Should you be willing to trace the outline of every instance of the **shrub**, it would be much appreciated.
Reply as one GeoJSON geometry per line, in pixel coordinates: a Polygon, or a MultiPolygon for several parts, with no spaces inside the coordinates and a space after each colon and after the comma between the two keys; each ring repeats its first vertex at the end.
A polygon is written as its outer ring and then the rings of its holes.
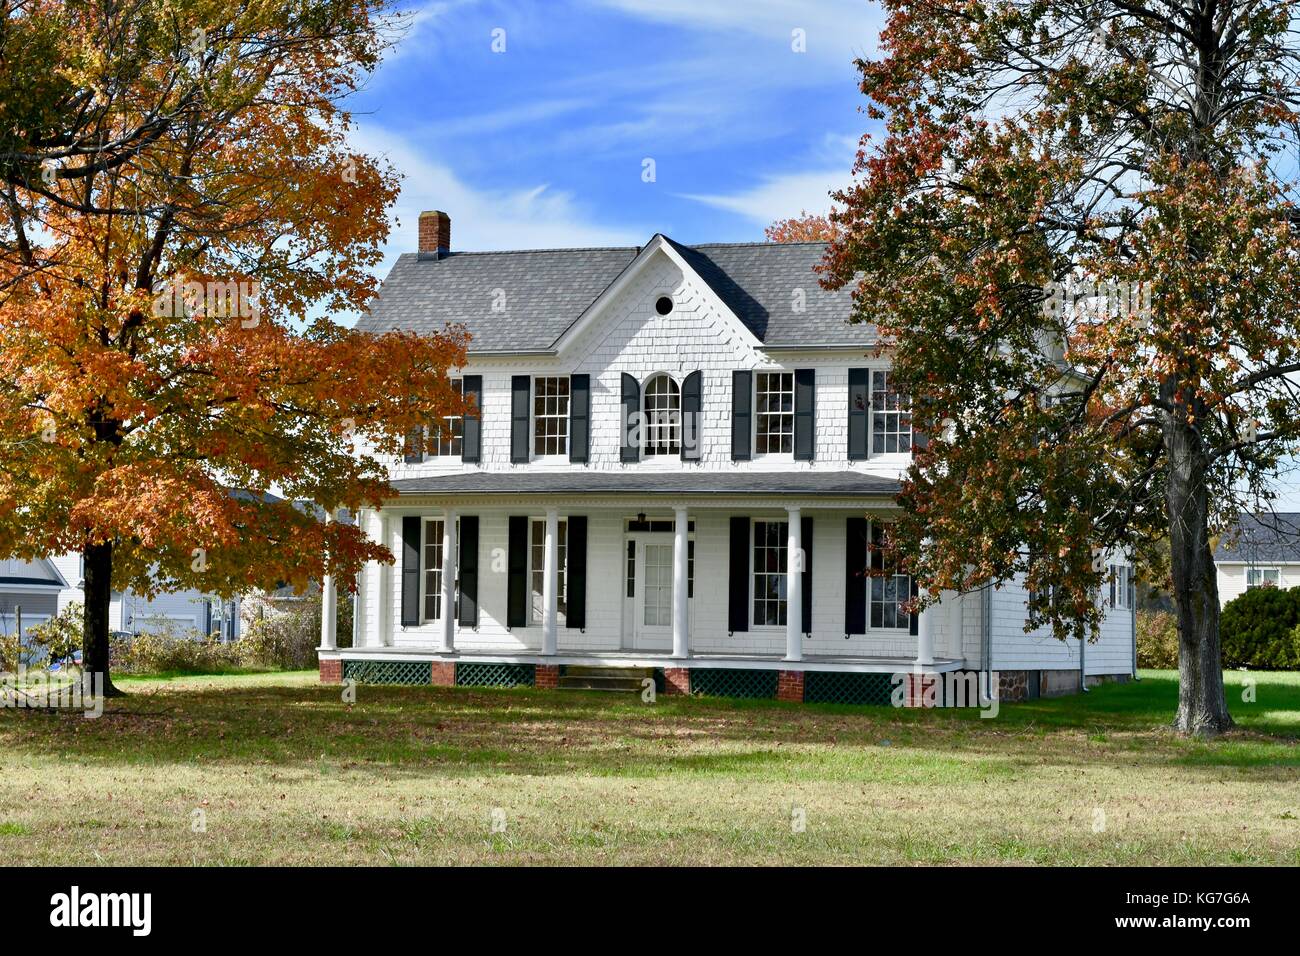
{"type": "Polygon", "coordinates": [[[206,673],[226,671],[241,667],[236,645],[201,636],[194,628],[180,628],[169,622],[160,619],[147,630],[131,635],[125,635],[113,642],[113,664],[124,672],[137,674],[174,672],[189,673],[206,673]]]}
{"type": "Polygon", "coordinates": [[[1297,627],[1300,623],[1300,588],[1284,590],[1271,587],[1261,587],[1249,590],[1224,606],[1221,618],[1221,640],[1224,666],[1229,668],[1248,667],[1260,669],[1300,669],[1300,640],[1297,635],[1297,627]]]}
{"type": "MultiPolygon", "coordinates": [[[[150,629],[134,635],[114,633],[109,641],[112,666],[124,673],[140,674],[178,672],[183,673],[217,673],[240,669],[314,669],[320,637],[321,596],[315,592],[296,602],[276,604],[256,594],[245,599],[245,625],[240,638],[232,644],[201,635],[194,628],[181,628],[166,619],[152,620],[150,629]]],[[[341,595],[338,602],[340,646],[349,646],[351,634],[351,603],[347,595],[341,595]]]]}
{"type": "Polygon", "coordinates": [[[316,614],[305,612],[301,607],[289,612],[270,613],[248,624],[236,645],[240,657],[247,666],[288,669],[310,669],[316,663],[316,651],[320,636],[319,614],[320,602],[315,602],[316,614]]]}
{"type": "Polygon", "coordinates": [[[1178,665],[1178,637],[1176,615],[1167,611],[1138,611],[1136,617],[1137,661],[1139,667],[1157,669],[1175,669],[1178,665]]]}
{"type": "MultiPolygon", "coordinates": [[[[321,627],[322,597],[319,592],[311,592],[294,601],[273,601],[265,595],[250,595],[244,599],[244,616],[247,621],[238,644],[245,666],[282,669],[312,669],[316,666],[321,627]]],[[[352,618],[352,604],[349,594],[338,595],[336,632],[339,648],[351,646],[352,618]]]]}
{"type": "Polygon", "coordinates": [[[30,628],[27,633],[34,645],[44,648],[50,662],[65,661],[71,659],[75,652],[80,651],[83,645],[83,604],[73,601],[54,617],[45,622],[30,628]]]}
{"type": "Polygon", "coordinates": [[[23,662],[24,650],[20,638],[17,633],[0,632],[0,672],[7,673],[16,673],[23,662]]]}

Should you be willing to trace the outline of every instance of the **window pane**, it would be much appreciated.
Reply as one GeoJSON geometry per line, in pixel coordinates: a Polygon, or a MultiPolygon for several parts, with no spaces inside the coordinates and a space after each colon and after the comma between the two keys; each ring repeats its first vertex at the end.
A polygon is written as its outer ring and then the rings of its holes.
{"type": "Polygon", "coordinates": [[[424,620],[436,620],[441,618],[443,547],[444,522],[439,519],[426,521],[424,525],[425,540],[424,553],[425,581],[425,597],[424,620]]]}
{"type": "MultiPolygon", "coordinates": [[[[531,522],[529,555],[531,620],[534,625],[543,622],[543,593],[545,577],[545,519],[536,519],[531,522]]],[[[567,522],[559,519],[557,526],[557,622],[562,625],[565,620],[567,609],[567,522]]]]}
{"type": "Polygon", "coordinates": [[[534,454],[539,456],[567,455],[569,403],[569,379],[565,377],[540,377],[534,381],[534,454]]]}
{"type": "Polygon", "coordinates": [[[756,625],[780,625],[786,622],[785,576],[787,567],[787,544],[788,526],[787,522],[774,522],[756,521],[753,525],[753,620],[756,625]]]}
{"type": "Polygon", "coordinates": [[[755,424],[756,452],[760,454],[792,454],[793,446],[794,418],[793,414],[794,402],[793,373],[758,373],[756,377],[755,424]]]}
{"type": "MultiPolygon", "coordinates": [[[[870,628],[905,629],[910,627],[910,617],[903,607],[911,599],[912,581],[910,575],[898,574],[869,578],[868,592],[870,628]]],[[[884,569],[883,554],[879,551],[884,545],[883,527],[873,521],[871,528],[871,539],[872,547],[871,564],[873,568],[884,569]]]]}
{"type": "Polygon", "coordinates": [[[681,426],[680,393],[678,385],[668,375],[659,375],[652,378],[645,387],[643,444],[645,456],[674,455],[680,454],[681,426]]]}
{"type": "MultiPolygon", "coordinates": [[[[436,436],[436,443],[431,441],[425,451],[425,458],[451,456],[458,457],[462,454],[463,438],[463,420],[461,416],[447,416],[442,421],[442,428],[436,423],[429,426],[430,436],[436,436]]],[[[453,381],[454,390],[463,395],[463,380],[453,381]]]]}
{"type": "Polygon", "coordinates": [[[873,370],[871,377],[871,419],[872,453],[877,454],[910,452],[912,445],[910,402],[905,396],[901,396],[893,389],[889,371],[873,370]]]}

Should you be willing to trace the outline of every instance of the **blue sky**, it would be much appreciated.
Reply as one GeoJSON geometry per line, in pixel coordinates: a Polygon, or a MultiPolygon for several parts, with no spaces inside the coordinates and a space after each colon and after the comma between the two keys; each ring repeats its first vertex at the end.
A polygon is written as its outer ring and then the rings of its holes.
{"type": "MultiPolygon", "coordinates": [[[[349,103],[356,116],[354,147],[387,158],[404,177],[380,277],[386,274],[397,254],[414,249],[416,217],[424,209],[442,209],[451,215],[453,248],[475,250],[642,244],[657,231],[687,243],[758,240],[769,222],[807,211],[826,212],[831,189],[847,184],[858,138],[875,127],[864,115],[853,59],[874,54],[883,17],[879,4],[866,0],[429,0],[405,4],[407,30],[376,73],[349,103]],[[654,161],[654,182],[642,179],[646,159],[654,161]]],[[[1278,480],[1283,507],[1300,510],[1300,479],[1290,474],[1278,480]]]]}
{"type": "Polygon", "coordinates": [[[415,218],[422,209],[443,208],[452,218],[453,247],[462,250],[641,244],[658,230],[684,242],[756,240],[772,219],[829,208],[828,190],[847,183],[857,141],[868,126],[852,60],[874,52],[882,14],[877,4],[859,0],[573,0],[562,2],[448,0],[410,5],[407,33],[351,104],[357,123],[353,146],[386,157],[405,176],[381,276],[398,253],[414,248],[415,218]],[[654,162],[654,182],[643,181],[646,159],[654,162]]]}

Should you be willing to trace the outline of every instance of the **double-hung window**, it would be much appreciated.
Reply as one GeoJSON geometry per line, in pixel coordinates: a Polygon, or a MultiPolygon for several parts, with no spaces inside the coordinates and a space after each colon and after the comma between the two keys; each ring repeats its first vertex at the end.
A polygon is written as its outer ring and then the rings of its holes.
{"type": "Polygon", "coordinates": [[[1110,598],[1109,603],[1111,608],[1122,609],[1133,609],[1135,601],[1135,581],[1133,568],[1126,565],[1113,565],[1109,567],[1110,575],[1110,598]]]}
{"type": "Polygon", "coordinates": [[[1280,574],[1278,568],[1249,568],[1247,572],[1247,590],[1263,587],[1278,587],[1280,583],[1280,574]]]}
{"type": "Polygon", "coordinates": [[[570,403],[570,379],[566,376],[537,377],[534,381],[533,412],[533,453],[535,457],[563,456],[568,454],[570,403]]]}
{"type": "Polygon", "coordinates": [[[884,563],[884,529],[880,524],[873,522],[871,528],[872,566],[886,573],[868,578],[869,598],[868,604],[869,616],[869,627],[873,629],[909,629],[910,617],[904,606],[911,600],[912,580],[910,575],[899,573],[889,573],[884,563]]]}
{"type": "Polygon", "coordinates": [[[753,530],[752,553],[752,585],[753,625],[758,626],[784,626],[787,619],[787,603],[786,576],[788,565],[788,523],[779,521],[756,521],[752,522],[753,530]]]}
{"type": "Polygon", "coordinates": [[[755,377],[755,448],[757,454],[792,454],[794,441],[794,376],[792,372],[758,372],[755,377]]]}
{"type": "MultiPolygon", "coordinates": [[[[531,521],[529,554],[530,574],[529,572],[531,619],[533,624],[543,623],[543,600],[545,576],[545,536],[546,520],[535,519],[531,521]]],[[[567,522],[559,519],[557,537],[557,621],[561,624],[565,622],[567,607],[567,522]]]]}
{"type": "Polygon", "coordinates": [[[911,452],[912,446],[912,433],[909,398],[894,391],[889,371],[876,369],[871,371],[871,446],[873,455],[911,452]]]}
{"type": "MultiPolygon", "coordinates": [[[[424,594],[423,617],[427,622],[442,619],[442,590],[444,561],[443,538],[446,524],[442,518],[426,519],[424,526],[424,594]]],[[[460,539],[457,533],[457,549],[459,558],[460,539]]],[[[458,614],[458,607],[453,609],[453,613],[458,614]]],[[[459,596],[458,590],[456,600],[458,605],[459,596]]]]}
{"type": "MultiPolygon", "coordinates": [[[[445,416],[441,428],[430,426],[436,441],[430,441],[424,452],[424,458],[441,457],[461,457],[463,450],[463,416],[445,416]]],[[[463,380],[457,379],[452,382],[453,389],[459,394],[463,395],[463,380]]]]}

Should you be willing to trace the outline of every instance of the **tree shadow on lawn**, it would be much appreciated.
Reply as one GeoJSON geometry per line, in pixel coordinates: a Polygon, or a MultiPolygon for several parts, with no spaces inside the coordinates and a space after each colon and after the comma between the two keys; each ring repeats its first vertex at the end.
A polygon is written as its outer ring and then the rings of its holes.
{"type": "Polygon", "coordinates": [[[356,706],[343,704],[338,687],[305,684],[171,684],[110,703],[104,717],[89,721],[77,715],[0,711],[0,742],[9,753],[45,754],[110,765],[189,764],[298,765],[318,773],[358,771],[396,775],[457,776],[505,773],[656,777],[678,774],[777,780],[876,780],[915,784],[1018,776],[1042,765],[1077,766],[1123,763],[1218,768],[1274,769],[1289,780],[1300,759],[1295,720],[1300,713],[1300,675],[1258,675],[1257,702],[1232,708],[1244,729],[1218,741],[1198,742],[1177,737],[1167,729],[1176,700],[1176,679],[1153,673],[1137,684],[1099,686],[1088,695],[1003,705],[997,718],[981,719],[976,710],[930,710],[661,697],[653,706],[624,695],[526,690],[360,686],[356,706]]]}

